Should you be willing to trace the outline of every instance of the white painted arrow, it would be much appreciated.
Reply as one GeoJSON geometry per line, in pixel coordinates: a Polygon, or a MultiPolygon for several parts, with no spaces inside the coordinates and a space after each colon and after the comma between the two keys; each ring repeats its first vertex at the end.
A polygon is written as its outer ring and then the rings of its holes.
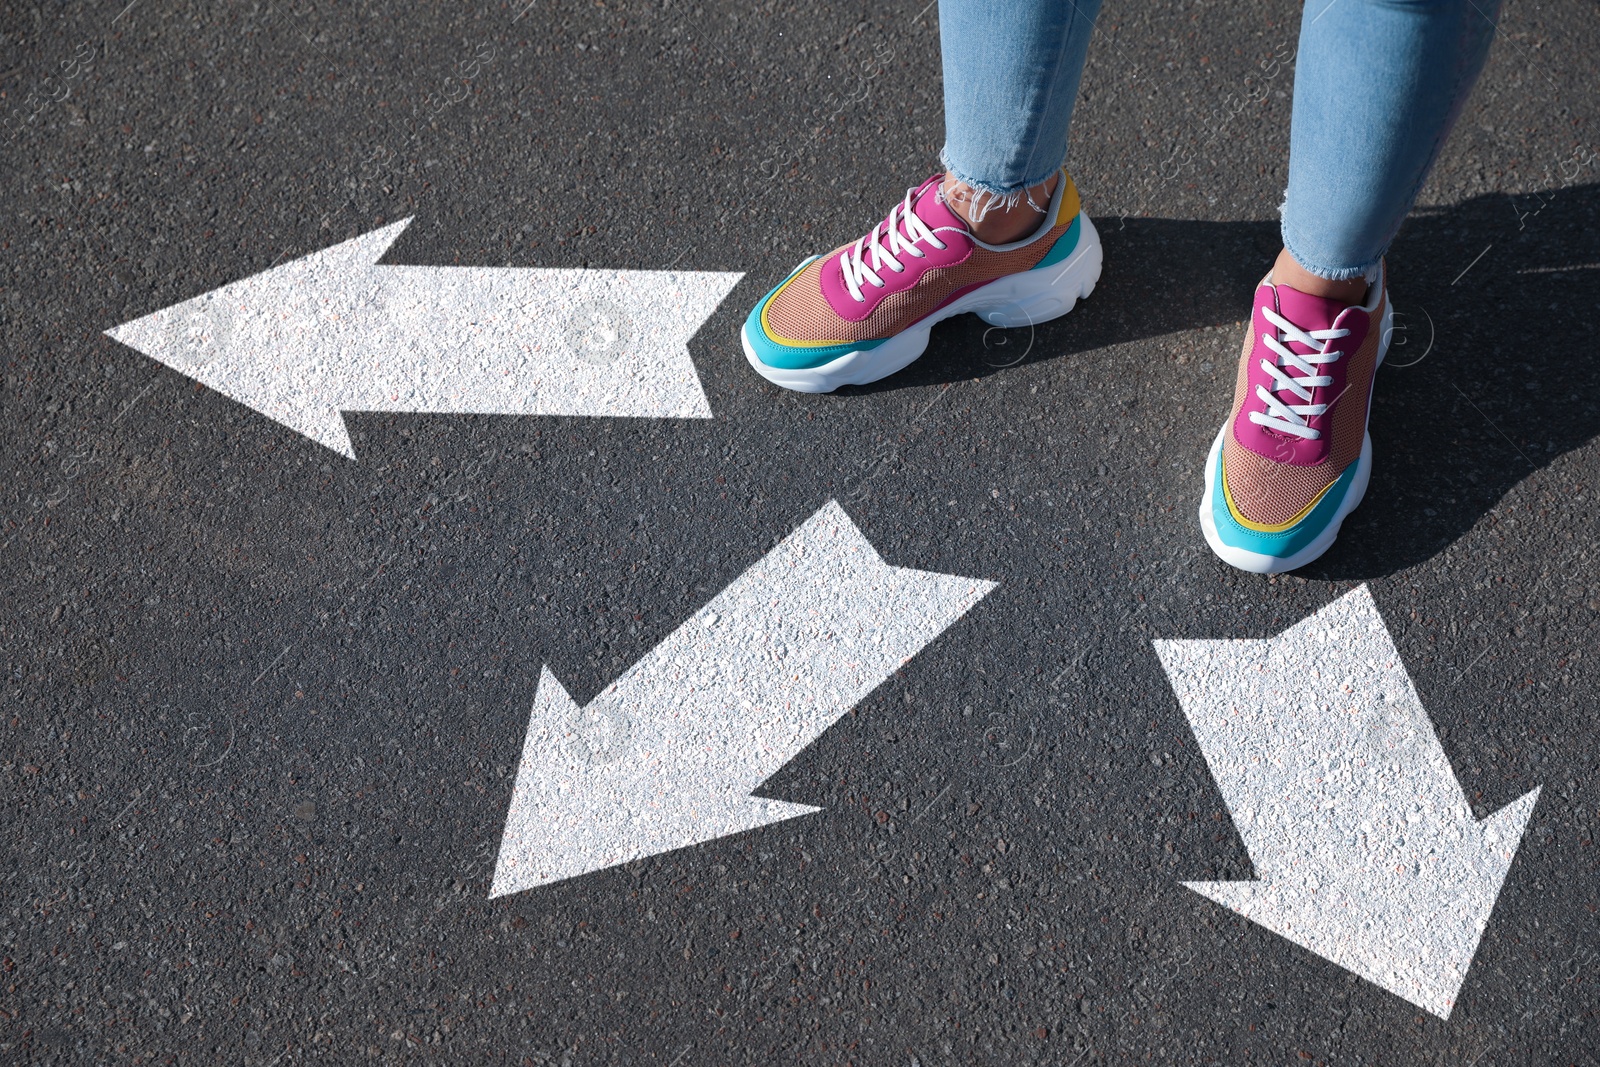
{"type": "Polygon", "coordinates": [[[541,676],[497,860],[491,896],[499,896],[818,811],[812,806],[750,796],[759,786],[991,590],[996,583],[887,565],[837,504],[831,501],[581,710],[547,669],[541,676]]]}
{"type": "Polygon", "coordinates": [[[344,455],[355,458],[341,412],[366,411],[709,418],[712,414],[687,349],[687,342],[741,278],[741,273],[377,265],[377,261],[407,226],[406,219],[105,331],[107,335],[344,455]]]}
{"type": "Polygon", "coordinates": [[[1537,788],[1478,823],[1372,599],[1364,585],[1274,638],[1262,640],[1178,640],[1153,642],[1256,868],[1257,881],[1184,883],[1190,888],[1431,1013],[1448,1019],[1538,795],[1537,788]]]}

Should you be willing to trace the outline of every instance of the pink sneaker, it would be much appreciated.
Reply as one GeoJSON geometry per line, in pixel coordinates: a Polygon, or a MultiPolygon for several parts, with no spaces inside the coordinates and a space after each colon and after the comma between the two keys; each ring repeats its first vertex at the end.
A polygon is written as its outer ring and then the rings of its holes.
{"type": "Polygon", "coordinates": [[[1375,371],[1383,360],[1392,332],[1392,311],[1386,294],[1386,272],[1381,265],[1364,304],[1351,307],[1263,280],[1256,292],[1250,334],[1245,339],[1232,410],[1211,447],[1199,517],[1206,540],[1219,557],[1237,568],[1258,573],[1275,573],[1295,569],[1319,557],[1331,546],[1345,518],[1362,500],[1370,477],[1372,446],[1367,428],[1375,371]]]}
{"type": "Polygon", "coordinates": [[[753,368],[771,382],[801,392],[829,392],[842,385],[871,383],[904,368],[924,352],[932,325],[954,315],[973,311],[992,325],[1014,327],[1039,323],[1065,314],[1094,288],[1101,270],[1102,250],[1093,223],[1081,214],[1077,190],[1064,169],[1044,219],[1033,235],[1003,246],[980,242],[940,196],[941,174],[912,189],[869,234],[826,255],[809,257],[753,308],[742,329],[743,349],[753,368]]]}

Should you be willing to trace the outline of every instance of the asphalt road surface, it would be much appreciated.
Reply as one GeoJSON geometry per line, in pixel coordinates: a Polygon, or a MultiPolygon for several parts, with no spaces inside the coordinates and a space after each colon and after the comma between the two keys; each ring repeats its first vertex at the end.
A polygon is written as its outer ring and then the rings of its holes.
{"type": "MultiPolygon", "coordinates": [[[[1091,47],[1069,162],[1106,247],[1101,287],[1066,318],[1029,330],[988,330],[970,317],[937,328],[927,357],[877,386],[822,397],[782,393],[749,371],[736,336],[745,311],[803,257],[854,238],[935,167],[942,132],[936,8],[928,5],[217,2],[0,5],[2,434],[0,438],[0,775],[7,799],[0,878],[0,1062],[13,1063],[888,1064],[1600,1064],[1600,543],[1600,15],[1592,3],[1510,0],[1488,67],[1389,259],[1399,332],[1375,392],[1373,485],[1330,553],[1292,577],[1248,576],[1213,559],[1194,521],[1205,453],[1228,403],[1251,289],[1276,251],[1298,9],[1289,3],[1108,4],[1091,47]],[[1154,642],[1272,638],[1365,587],[1389,635],[1476,820],[1540,790],[1451,1008],[1435,1013],[1183,885],[1253,878],[1246,814],[1230,809],[1154,642]],[[542,672],[587,706],[832,501],[889,565],[997,584],[784,757],[758,795],[820,811],[491,896],[542,672]],[[735,273],[740,277],[687,343],[711,418],[354,410],[346,419],[354,460],[104,334],[106,330],[408,218],[385,264],[735,273]]],[[[1339,683],[1343,646],[1325,645],[1328,685],[1339,683]]],[[[656,329],[623,309],[626,338],[656,329]]]]}

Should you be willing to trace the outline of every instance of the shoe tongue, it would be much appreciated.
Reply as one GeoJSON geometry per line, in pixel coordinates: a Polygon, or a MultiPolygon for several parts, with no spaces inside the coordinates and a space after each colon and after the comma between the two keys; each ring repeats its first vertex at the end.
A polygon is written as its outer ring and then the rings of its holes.
{"type": "Polygon", "coordinates": [[[914,213],[933,230],[942,227],[954,227],[959,233],[970,234],[969,229],[964,221],[952,211],[939,195],[944,175],[934,175],[928,179],[918,188],[913,196],[912,205],[914,213]]]}
{"type": "MultiPolygon", "coordinates": [[[[1341,313],[1350,306],[1336,299],[1326,298],[1304,293],[1285,284],[1274,284],[1278,312],[1295,325],[1306,331],[1326,330],[1331,328],[1341,313]]],[[[1287,347],[1298,354],[1320,351],[1297,341],[1288,341],[1287,347]]]]}

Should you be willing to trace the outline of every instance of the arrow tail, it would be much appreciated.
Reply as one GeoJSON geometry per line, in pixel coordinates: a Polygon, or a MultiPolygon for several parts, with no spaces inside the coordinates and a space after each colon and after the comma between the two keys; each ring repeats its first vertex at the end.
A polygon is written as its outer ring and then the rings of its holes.
{"type": "Polygon", "coordinates": [[[993,588],[995,583],[892,566],[885,563],[836,502],[831,501],[610,686],[593,704],[627,706],[634,719],[654,724],[649,742],[664,740],[663,731],[683,745],[714,752],[744,750],[744,775],[751,788],[772,774],[833,721],[853,707],[993,588]]]}

